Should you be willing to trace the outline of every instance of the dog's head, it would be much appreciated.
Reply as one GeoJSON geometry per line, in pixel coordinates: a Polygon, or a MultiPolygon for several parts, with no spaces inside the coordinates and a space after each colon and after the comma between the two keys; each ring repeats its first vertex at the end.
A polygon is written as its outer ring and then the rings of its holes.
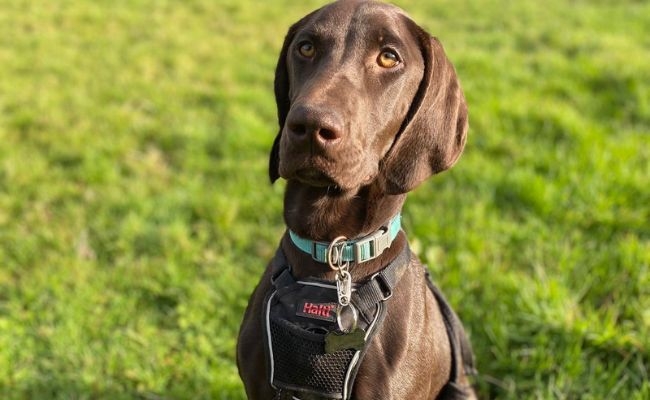
{"type": "Polygon", "coordinates": [[[342,0],[326,6],[306,16],[291,27],[285,39],[276,69],[275,91],[280,129],[271,151],[269,173],[272,182],[281,177],[313,186],[337,188],[342,191],[352,191],[376,181],[388,194],[405,194],[431,175],[451,167],[459,157],[465,144],[468,125],[466,103],[453,67],[447,58],[439,41],[428,34],[398,8],[377,2],[353,0],[342,0]]]}

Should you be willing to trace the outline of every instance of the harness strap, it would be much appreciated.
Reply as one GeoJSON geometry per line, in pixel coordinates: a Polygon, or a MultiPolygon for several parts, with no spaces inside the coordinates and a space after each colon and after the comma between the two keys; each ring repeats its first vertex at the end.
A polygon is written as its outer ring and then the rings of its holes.
{"type": "MultiPolygon", "coordinates": [[[[380,271],[371,276],[369,280],[357,288],[352,292],[351,301],[360,314],[368,324],[374,317],[375,310],[378,303],[385,301],[391,297],[411,258],[411,252],[409,246],[404,246],[404,248],[396,258],[387,266],[380,271]]],[[[276,253],[276,261],[272,266],[272,283],[278,290],[282,288],[290,286],[297,282],[292,274],[282,250],[278,249],[276,253]]]]}
{"type": "Polygon", "coordinates": [[[438,399],[466,399],[467,395],[460,382],[463,370],[466,375],[475,375],[477,372],[475,368],[474,357],[470,343],[458,317],[452,309],[440,290],[433,282],[429,272],[425,267],[425,273],[427,284],[432,292],[437,301],[447,332],[450,343],[452,360],[451,364],[450,379],[438,396],[438,399]]]}
{"type": "Polygon", "coordinates": [[[371,276],[369,280],[353,292],[351,301],[366,321],[371,321],[375,308],[377,304],[386,300],[392,296],[394,290],[407,267],[411,257],[411,253],[408,246],[404,246],[404,248],[396,258],[387,266],[380,271],[371,276]]]}

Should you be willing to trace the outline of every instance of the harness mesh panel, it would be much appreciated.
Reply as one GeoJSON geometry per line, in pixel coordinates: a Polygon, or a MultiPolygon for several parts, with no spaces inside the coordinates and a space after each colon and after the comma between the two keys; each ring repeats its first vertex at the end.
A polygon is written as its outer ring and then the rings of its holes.
{"type": "Polygon", "coordinates": [[[346,371],[356,352],[352,349],[341,350],[330,354],[325,354],[324,347],[324,335],[310,332],[299,328],[285,320],[279,319],[271,319],[270,323],[275,365],[275,380],[296,387],[306,387],[324,393],[331,394],[333,398],[339,398],[343,392],[346,371]]]}

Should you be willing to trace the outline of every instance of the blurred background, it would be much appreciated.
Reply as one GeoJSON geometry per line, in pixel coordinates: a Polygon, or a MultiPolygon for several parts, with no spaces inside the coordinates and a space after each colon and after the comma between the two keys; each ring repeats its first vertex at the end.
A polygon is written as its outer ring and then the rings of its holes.
{"type": "MultiPolygon", "coordinates": [[[[270,186],[267,175],[268,152],[277,129],[272,83],[277,55],[289,25],[324,1],[185,0],[72,0],[50,1],[2,0],[0,4],[0,399],[245,399],[235,364],[236,335],[246,302],[283,232],[282,207],[283,181],[270,186]]],[[[472,340],[480,373],[475,382],[483,399],[650,399],[650,50],[650,3],[641,0],[600,1],[394,0],[443,44],[461,79],[470,108],[470,130],[466,151],[455,168],[429,180],[408,197],[403,216],[412,247],[422,258],[464,322],[472,340]]]]}

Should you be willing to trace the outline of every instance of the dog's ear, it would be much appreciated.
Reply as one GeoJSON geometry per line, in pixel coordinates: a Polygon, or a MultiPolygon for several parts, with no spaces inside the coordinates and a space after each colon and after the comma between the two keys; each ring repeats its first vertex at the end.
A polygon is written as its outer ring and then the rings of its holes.
{"type": "Polygon", "coordinates": [[[279,149],[281,136],[285,122],[291,106],[290,95],[290,82],[287,64],[287,59],[290,47],[296,34],[310,19],[318,10],[316,10],[301,19],[290,27],[285,37],[283,45],[277,63],[275,72],[274,89],[277,108],[277,112],[279,127],[279,131],[274,141],[269,160],[269,177],[272,184],[280,177],[279,172],[279,149]]]}
{"type": "Polygon", "coordinates": [[[382,161],[381,171],[386,192],[390,194],[399,194],[408,192],[417,186],[430,176],[450,168],[456,161],[462,152],[466,141],[468,126],[468,113],[464,96],[453,66],[447,57],[440,42],[409,19],[407,21],[413,36],[417,39],[424,61],[424,72],[422,80],[400,131],[394,142],[392,147],[382,161]]]}

